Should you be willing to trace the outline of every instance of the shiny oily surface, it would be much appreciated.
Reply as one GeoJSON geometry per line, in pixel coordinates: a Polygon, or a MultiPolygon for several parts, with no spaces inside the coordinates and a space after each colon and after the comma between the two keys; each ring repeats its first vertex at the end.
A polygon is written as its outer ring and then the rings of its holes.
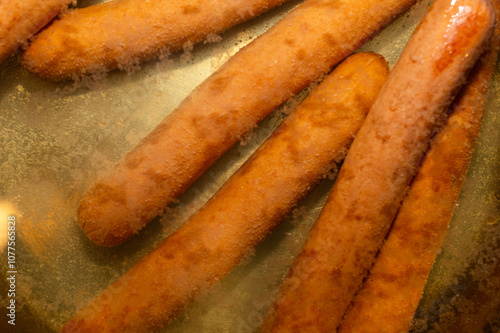
{"type": "MultiPolygon", "coordinates": [[[[265,31],[302,1],[290,0],[284,5],[221,34],[222,42],[196,44],[192,50],[186,50],[130,68],[125,72],[115,72],[74,82],[52,83],[35,77],[20,66],[14,55],[0,65],[0,265],[0,298],[2,305],[1,332],[56,332],[76,311],[108,286],[176,229],[212,195],[280,123],[306,91],[276,111],[227,153],[159,217],[125,244],[112,248],[101,248],[89,241],[78,226],[75,213],[83,192],[98,175],[111,166],[169,113],[200,83],[242,47],[265,31]],[[6,239],[7,222],[10,215],[16,216],[16,327],[7,324],[5,304],[9,301],[7,280],[8,262],[6,239]]],[[[500,74],[497,66],[483,126],[464,187],[443,248],[433,269],[412,327],[415,332],[458,332],[452,325],[468,320],[473,321],[478,332],[498,331],[500,306],[500,130],[500,116],[494,112],[500,108],[500,74]]],[[[163,331],[168,332],[255,332],[274,299],[274,293],[301,246],[311,225],[319,213],[333,182],[326,178],[270,236],[255,248],[255,252],[163,331]]],[[[430,0],[422,0],[362,48],[382,54],[393,66],[410,35],[430,4],[430,0]]],[[[84,7],[100,1],[80,1],[78,6],[84,7]]]]}

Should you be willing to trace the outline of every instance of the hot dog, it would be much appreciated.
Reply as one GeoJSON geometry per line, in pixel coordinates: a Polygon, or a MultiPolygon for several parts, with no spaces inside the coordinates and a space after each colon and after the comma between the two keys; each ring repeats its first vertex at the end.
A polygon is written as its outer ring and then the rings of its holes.
{"type": "Polygon", "coordinates": [[[38,1],[30,0],[26,1],[14,0],[0,1],[0,63],[4,60],[21,45],[27,42],[34,34],[48,23],[74,0],[54,0],[38,1]]]}
{"type": "Polygon", "coordinates": [[[99,296],[75,315],[63,328],[63,332],[148,332],[159,329],[171,320],[201,293],[229,273],[248,252],[271,231],[298,202],[343,156],[385,80],[388,71],[387,64],[381,56],[370,53],[361,53],[352,56],[337,67],[297,108],[270,137],[221,188],[214,196],[177,231],[99,296]]]}
{"type": "Polygon", "coordinates": [[[213,0],[209,1],[195,0],[183,1],[179,0],[173,1],[152,0],[148,1],[134,0],[116,0],[75,10],[66,14],[63,19],[57,21],[38,35],[23,55],[22,60],[25,67],[40,76],[55,80],[68,79],[79,75],[129,66],[156,56],[166,50],[172,52],[207,39],[210,34],[217,34],[235,25],[258,15],[269,9],[282,3],[287,0],[213,0]]]}
{"type": "Polygon", "coordinates": [[[84,194],[78,212],[78,218],[81,226],[88,237],[97,244],[110,246],[122,243],[140,230],[201,175],[208,167],[275,108],[329,70],[334,65],[358,48],[366,40],[411,5],[416,0],[349,0],[340,2],[324,0],[308,0],[263,35],[241,50],[196,89],[144,139],[134,148],[104,177],[98,181],[84,194]]]}
{"type": "MultiPolygon", "coordinates": [[[[446,234],[466,173],[479,131],[487,101],[489,87],[497,59],[500,28],[497,24],[492,48],[478,61],[471,74],[468,84],[464,87],[451,108],[451,113],[446,125],[434,139],[418,173],[414,180],[373,267],[359,292],[354,299],[341,325],[339,332],[407,332],[410,328],[410,324],[419,303],[429,274],[446,234]]],[[[498,7],[499,1],[495,1],[497,9],[497,19],[499,14],[498,7]]]]}
{"type": "Polygon", "coordinates": [[[350,302],[372,264],[399,207],[404,195],[434,132],[445,117],[447,107],[489,39],[494,25],[493,9],[487,0],[436,0],[412,36],[389,76],[350,149],[327,201],[319,217],[311,229],[305,244],[292,266],[281,287],[281,293],[262,328],[263,332],[331,332],[336,330],[350,302]]]}

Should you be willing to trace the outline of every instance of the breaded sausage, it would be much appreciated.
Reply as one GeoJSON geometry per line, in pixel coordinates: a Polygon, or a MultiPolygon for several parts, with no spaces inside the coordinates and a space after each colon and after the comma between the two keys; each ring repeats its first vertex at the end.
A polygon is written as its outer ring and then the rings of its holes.
{"type": "Polygon", "coordinates": [[[106,176],[99,180],[84,194],[78,212],[78,218],[81,226],[88,237],[97,244],[110,246],[122,243],[142,228],[188,187],[212,164],[247,132],[274,109],[322,75],[328,72],[330,68],[355,50],[380,29],[413,4],[416,0],[348,0],[339,2],[326,0],[307,0],[275,26],[241,50],[196,89],[144,139],[123,158],[106,176]]]}
{"type": "MultiPolygon", "coordinates": [[[[389,233],[388,237],[359,293],[355,297],[341,325],[339,332],[407,332],[410,328],[410,324],[422,296],[427,279],[445,236],[462,186],[479,131],[486,106],[489,88],[498,55],[498,45],[500,29],[497,25],[493,46],[478,62],[470,75],[468,84],[462,90],[450,110],[451,114],[445,126],[434,139],[418,173],[414,180],[389,233]]],[[[497,8],[500,1],[496,0],[497,8]]]]}
{"type": "Polygon", "coordinates": [[[43,1],[27,0],[5,0],[0,2],[0,63],[4,60],[13,52],[30,38],[43,27],[48,23],[72,2],[72,0],[47,0],[43,1]]]}
{"type": "Polygon", "coordinates": [[[489,1],[481,0],[436,0],[417,28],[394,67],[354,141],[349,151],[328,199],[319,217],[311,229],[305,244],[292,266],[282,285],[281,293],[262,328],[263,332],[332,332],[336,330],[350,302],[372,264],[401,203],[407,187],[416,171],[433,134],[445,117],[447,107],[489,39],[494,25],[493,10],[489,1]]]}
{"type": "Polygon", "coordinates": [[[171,236],[163,241],[157,248],[132,268],[121,278],[75,315],[63,328],[63,332],[151,332],[164,326],[200,294],[231,271],[249,251],[271,231],[299,201],[343,156],[386,78],[388,71],[387,64],[381,56],[371,53],[359,53],[349,58],[337,67],[297,108],[208,202],[171,236]]]}
{"type": "Polygon", "coordinates": [[[172,52],[207,39],[211,35],[219,33],[239,23],[250,19],[287,0],[167,0],[114,0],[108,2],[74,10],[66,14],[62,19],[55,22],[36,37],[22,57],[22,62],[26,68],[42,77],[56,80],[69,79],[78,75],[110,70],[120,67],[126,67],[156,56],[166,50],[172,52]]]}

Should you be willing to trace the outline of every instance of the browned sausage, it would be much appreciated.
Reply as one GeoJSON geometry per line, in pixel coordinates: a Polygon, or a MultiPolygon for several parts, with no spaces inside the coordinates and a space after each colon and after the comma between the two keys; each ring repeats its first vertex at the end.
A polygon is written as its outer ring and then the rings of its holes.
{"type": "Polygon", "coordinates": [[[88,237],[97,244],[110,246],[122,243],[142,228],[189,186],[216,160],[270,112],[326,72],[333,66],[355,50],[367,39],[409,7],[416,0],[348,0],[339,2],[327,0],[308,0],[288,15],[279,23],[235,55],[220,69],[203,83],[192,93],[145,138],[134,148],[104,177],[98,181],[84,194],[78,212],[78,218],[81,226],[88,237]]]}
{"type": "MultiPolygon", "coordinates": [[[[494,44],[475,66],[468,83],[461,92],[451,108],[451,114],[446,125],[434,139],[419,171],[413,182],[387,238],[361,290],[354,299],[340,328],[339,332],[407,332],[410,328],[410,324],[422,296],[427,279],[445,236],[462,186],[479,131],[486,106],[489,88],[498,55],[498,45],[500,34],[500,26],[496,26],[494,44]]],[[[462,326],[462,331],[471,333],[473,326],[466,329],[462,326]]],[[[497,19],[500,12],[497,8],[497,19]]],[[[498,8],[499,1],[495,1],[498,8]]]]}
{"type": "Polygon", "coordinates": [[[34,34],[48,23],[72,2],[72,0],[46,0],[42,1],[28,0],[5,0],[0,2],[0,63],[4,60],[21,45],[27,42],[34,34]]]}
{"type": "Polygon", "coordinates": [[[179,312],[214,283],[227,275],[252,248],[267,235],[298,202],[330,169],[343,156],[375,98],[387,75],[387,65],[382,57],[371,53],[360,53],[349,58],[338,67],[316,90],[311,93],[271,136],[220,189],[215,195],[176,232],[161,243],[158,247],[94,300],[75,315],[63,328],[63,332],[148,332],[161,328],[179,312]]]}
{"type": "Polygon", "coordinates": [[[386,82],[351,147],[325,206],[310,232],[306,242],[291,268],[282,286],[282,295],[276,302],[263,327],[264,332],[332,332],[336,330],[348,306],[370,267],[394,218],[409,184],[429,143],[431,137],[445,117],[447,107],[489,39],[494,25],[494,12],[488,0],[436,0],[412,36],[386,82]]]}
{"type": "Polygon", "coordinates": [[[166,50],[172,52],[207,39],[211,35],[219,33],[235,25],[258,15],[265,11],[282,3],[287,0],[155,0],[115,0],[75,10],[68,13],[38,35],[23,55],[22,60],[25,67],[40,76],[55,80],[68,79],[79,75],[129,66],[158,55],[166,50]]]}

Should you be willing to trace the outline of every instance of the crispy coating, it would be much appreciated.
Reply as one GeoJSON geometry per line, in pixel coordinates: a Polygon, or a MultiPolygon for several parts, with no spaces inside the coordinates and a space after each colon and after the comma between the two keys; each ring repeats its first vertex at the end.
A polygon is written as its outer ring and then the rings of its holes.
{"type": "Polygon", "coordinates": [[[68,13],[39,34],[22,56],[22,62],[26,68],[42,77],[57,80],[69,79],[78,75],[110,70],[120,67],[128,67],[166,52],[172,52],[205,40],[239,23],[250,19],[287,0],[173,0],[114,0],[108,2],[74,10],[68,13]]]}
{"type": "Polygon", "coordinates": [[[213,163],[261,120],[282,103],[321,76],[330,71],[331,67],[353,52],[380,29],[413,4],[415,0],[346,0],[340,1],[318,0],[307,0],[274,27],[241,50],[194,91],[145,138],[134,148],[105,176],[88,189],[82,199],[78,212],[78,217],[81,227],[90,239],[100,245],[110,246],[122,243],[140,230],[198,178],[213,163]]]}
{"type": "Polygon", "coordinates": [[[341,64],[310,94],[270,137],[221,188],[214,196],[177,231],[100,295],[75,315],[63,328],[63,332],[149,332],[162,328],[200,294],[231,271],[249,251],[271,231],[315,184],[342,158],[376,97],[388,74],[387,64],[381,56],[371,53],[359,53],[349,58],[341,64]]]}
{"type": "Polygon", "coordinates": [[[0,2],[0,63],[4,60],[21,45],[25,43],[37,32],[48,23],[72,2],[72,0],[47,0],[43,1],[27,0],[5,0],[0,2]]]}
{"type": "MultiPolygon", "coordinates": [[[[354,299],[338,332],[405,332],[409,330],[411,321],[417,308],[429,274],[446,234],[466,173],[480,128],[487,101],[489,89],[498,54],[498,43],[500,35],[500,29],[497,25],[492,45],[475,66],[469,78],[469,82],[462,90],[450,109],[450,115],[446,124],[432,141],[431,148],[427,153],[420,169],[414,180],[375,263],[361,289],[354,299]]],[[[499,12],[499,1],[495,1],[497,9],[497,19],[499,12]]],[[[461,331],[471,331],[472,327],[466,329],[461,331]]]]}
{"type": "Polygon", "coordinates": [[[328,199],[318,219],[312,227],[305,244],[292,266],[281,288],[281,294],[263,326],[263,332],[332,332],[337,329],[346,310],[372,264],[400,205],[408,186],[433,135],[445,116],[447,107],[489,39],[494,25],[494,15],[490,3],[482,0],[436,0],[412,36],[386,82],[350,149],[328,199]]]}

